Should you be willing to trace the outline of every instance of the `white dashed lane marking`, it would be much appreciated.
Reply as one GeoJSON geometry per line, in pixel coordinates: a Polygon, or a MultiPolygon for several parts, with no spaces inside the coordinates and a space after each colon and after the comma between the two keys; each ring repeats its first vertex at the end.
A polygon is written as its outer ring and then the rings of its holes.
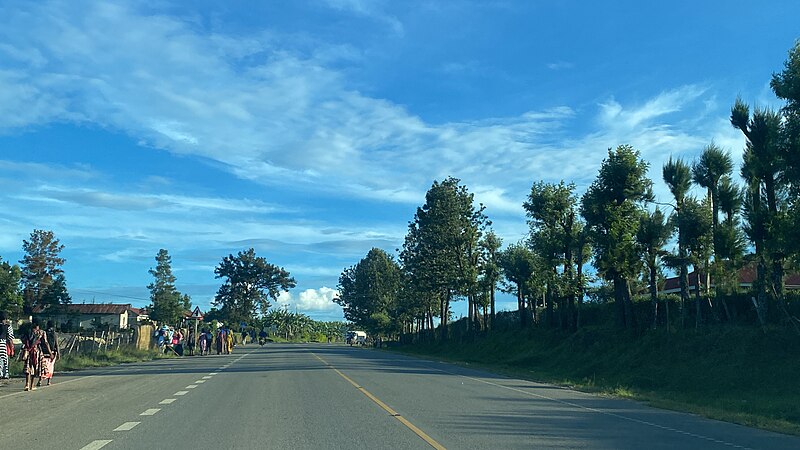
{"type": "Polygon", "coordinates": [[[152,409],[148,409],[140,414],[140,416],[150,416],[154,415],[162,409],[159,408],[150,408],[152,409]]]}
{"type": "Polygon", "coordinates": [[[211,376],[213,376],[218,374],[218,372],[212,372],[208,374],[211,376]]]}
{"type": "Polygon", "coordinates": [[[176,396],[182,396],[188,394],[188,391],[179,391],[174,394],[176,396]]]}
{"type": "Polygon", "coordinates": [[[128,431],[132,429],[137,426],[141,422],[126,422],[121,425],[112,431],[128,431]]]}
{"type": "Polygon", "coordinates": [[[111,440],[95,440],[80,449],[81,450],[97,450],[103,447],[109,443],[113,441],[111,440]]]}
{"type": "Polygon", "coordinates": [[[193,389],[197,387],[197,385],[196,385],[192,384],[194,385],[189,385],[184,388],[186,389],[193,389]]]}
{"type": "Polygon", "coordinates": [[[169,399],[165,399],[158,403],[164,405],[170,404],[176,401],[176,399],[172,398],[167,398],[169,399]]]}
{"type": "Polygon", "coordinates": [[[199,380],[198,380],[193,383],[197,384],[200,384],[205,383],[206,380],[201,380],[203,379],[199,380]]]}

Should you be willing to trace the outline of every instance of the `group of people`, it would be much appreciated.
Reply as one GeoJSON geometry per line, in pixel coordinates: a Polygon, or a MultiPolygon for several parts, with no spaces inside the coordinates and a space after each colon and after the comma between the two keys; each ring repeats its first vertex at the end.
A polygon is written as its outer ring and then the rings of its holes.
{"type": "MultiPolygon", "coordinates": [[[[60,356],[58,338],[52,321],[47,322],[45,329],[42,329],[39,321],[35,319],[30,323],[30,328],[21,335],[22,346],[18,357],[23,363],[23,371],[25,375],[25,391],[33,391],[42,385],[43,380],[46,380],[46,385],[50,385],[53,377],[55,364],[60,356]]],[[[10,358],[15,356],[14,337],[13,325],[4,312],[0,311],[0,378],[9,379],[10,358]]]]}
{"type": "MultiPolygon", "coordinates": [[[[235,345],[234,334],[229,328],[222,326],[214,332],[210,330],[204,329],[201,332],[198,339],[198,343],[201,357],[210,354],[212,347],[215,350],[217,355],[222,354],[231,354],[235,345]]],[[[245,344],[246,335],[246,331],[243,335],[242,343],[245,344]]]]}
{"type": "Polygon", "coordinates": [[[202,329],[197,337],[192,329],[185,333],[179,328],[164,326],[156,331],[156,335],[158,348],[165,352],[173,352],[181,356],[185,355],[194,356],[196,347],[200,356],[210,355],[213,350],[218,354],[231,354],[237,343],[246,344],[248,336],[247,331],[242,332],[241,339],[237,341],[234,331],[224,325],[214,330],[202,329]]]}

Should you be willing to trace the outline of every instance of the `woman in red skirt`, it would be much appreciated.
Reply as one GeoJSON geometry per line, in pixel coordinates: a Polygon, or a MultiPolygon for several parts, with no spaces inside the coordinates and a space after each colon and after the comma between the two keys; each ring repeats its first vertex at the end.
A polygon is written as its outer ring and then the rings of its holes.
{"type": "Polygon", "coordinates": [[[42,347],[47,350],[48,354],[52,353],[48,344],[45,333],[40,327],[38,320],[33,320],[30,332],[23,338],[23,349],[24,371],[26,376],[25,391],[35,390],[34,379],[41,376],[44,357],[42,347]]]}

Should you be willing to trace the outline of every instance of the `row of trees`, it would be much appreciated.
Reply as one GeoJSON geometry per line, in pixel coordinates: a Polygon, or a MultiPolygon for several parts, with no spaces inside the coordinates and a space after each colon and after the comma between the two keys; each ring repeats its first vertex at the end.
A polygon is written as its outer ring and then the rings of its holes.
{"type": "Polygon", "coordinates": [[[690,299],[690,267],[695,273],[694,315],[697,328],[711,309],[718,320],[732,319],[725,297],[740,290],[739,270],[747,265],[756,267],[757,278],[752,287],[753,305],[762,326],[771,318],[797,323],[786,307],[785,278],[788,269],[796,268],[800,249],[800,40],[790,52],[783,71],[772,76],[771,88],[785,104],[779,112],[765,107],[752,110],[739,98],[731,109],[730,123],[747,139],[740,173],[744,186],[738,186],[731,155],[711,142],[692,163],[673,157],[661,168],[661,177],[671,193],[671,199],[655,199],[652,181],[647,175],[650,164],[629,144],[608,150],[597,177],[582,196],[577,193],[574,184],[535,182],[523,206],[531,229],[527,239],[502,249],[481,204],[476,207],[471,193],[455,178],[434,182],[411,222],[398,260],[380,249],[373,249],[357,264],[341,272],[337,302],[343,306],[346,319],[374,333],[384,335],[431,330],[437,317],[445,335],[453,301],[466,299],[469,329],[491,328],[495,315],[495,291],[499,288],[516,295],[521,326],[536,322],[573,330],[581,326],[581,306],[591,280],[582,270],[590,260],[602,285],[615,305],[617,325],[626,329],[638,326],[632,298],[646,285],[653,309],[647,325],[655,327],[670,320],[660,320],[658,288],[665,267],[679,274],[681,323],[686,325],[690,299]],[[698,198],[692,195],[693,185],[705,193],[698,198]],[[666,249],[673,238],[675,249],[666,249]]]}
{"type": "Polygon", "coordinates": [[[334,341],[341,340],[347,330],[347,326],[344,322],[338,321],[317,321],[304,314],[290,311],[284,308],[271,309],[264,315],[258,323],[262,329],[267,329],[274,330],[277,335],[282,337],[287,340],[327,340],[334,341]]]}
{"type": "Polygon", "coordinates": [[[24,255],[18,264],[12,264],[0,258],[0,309],[14,316],[22,314],[31,314],[36,307],[45,307],[71,303],[62,267],[66,260],[60,254],[64,247],[51,231],[36,229],[30,235],[29,240],[23,240],[23,249],[24,255]]]}

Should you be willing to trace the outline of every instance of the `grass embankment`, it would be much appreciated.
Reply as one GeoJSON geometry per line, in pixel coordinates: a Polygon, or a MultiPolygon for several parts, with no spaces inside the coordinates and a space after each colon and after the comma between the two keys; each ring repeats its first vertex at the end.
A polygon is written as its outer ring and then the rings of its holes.
{"type": "Polygon", "coordinates": [[[724,328],[669,334],[662,331],[636,336],[600,328],[588,328],[572,334],[542,330],[503,332],[480,337],[469,343],[452,341],[440,344],[408,345],[396,348],[403,352],[474,365],[517,377],[569,386],[581,390],[613,395],[647,402],[658,407],[691,412],[713,418],[776,431],[800,435],[800,391],[800,338],[796,334],[782,331],[763,332],[754,328],[724,328]]]}
{"type": "MultiPolygon", "coordinates": [[[[142,350],[131,348],[122,348],[114,350],[102,351],[90,354],[75,354],[67,355],[58,360],[55,365],[55,369],[56,373],[61,372],[78,370],[87,368],[112,366],[124,363],[147,361],[155,359],[174,357],[173,355],[163,353],[153,350],[142,350]]],[[[15,360],[10,363],[10,372],[11,376],[23,376],[23,363],[15,360]]]]}

